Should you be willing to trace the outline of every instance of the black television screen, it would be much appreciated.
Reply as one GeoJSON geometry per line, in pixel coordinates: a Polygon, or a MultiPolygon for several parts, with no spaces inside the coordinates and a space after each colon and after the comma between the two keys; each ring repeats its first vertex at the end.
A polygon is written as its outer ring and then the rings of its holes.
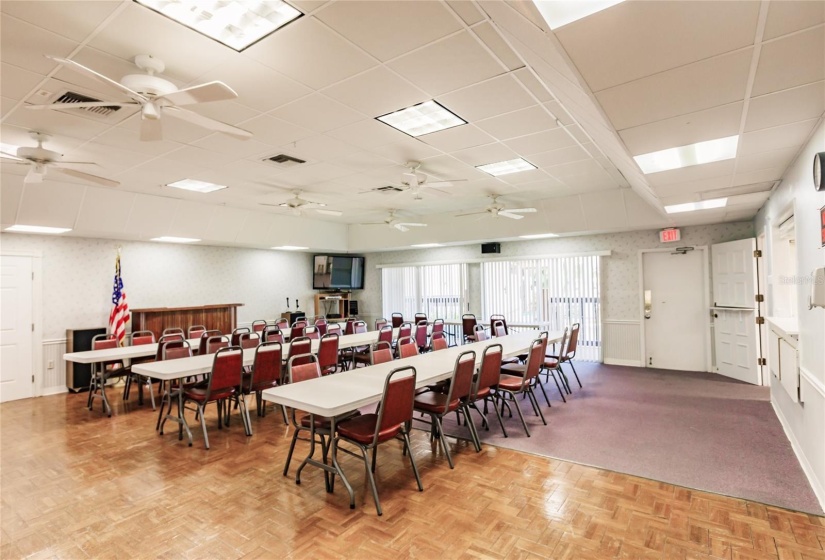
{"type": "Polygon", "coordinates": [[[359,290],[364,288],[364,257],[340,255],[315,255],[313,263],[313,289],[326,290],[359,290]]]}

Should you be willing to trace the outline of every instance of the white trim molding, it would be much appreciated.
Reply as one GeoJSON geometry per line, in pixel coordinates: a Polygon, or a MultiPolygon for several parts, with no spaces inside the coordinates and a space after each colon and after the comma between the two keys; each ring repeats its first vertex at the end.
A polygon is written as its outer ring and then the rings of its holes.
{"type": "MultiPolygon", "coordinates": [[[[825,399],[825,383],[817,378],[804,367],[800,367],[799,369],[801,380],[805,380],[810,385],[825,399]]],[[[800,393],[803,393],[803,384],[800,382],[800,393]]],[[[802,394],[800,394],[800,401],[803,402],[802,394]]]]}
{"type": "Polygon", "coordinates": [[[792,446],[792,448],[821,506],[825,511],[825,481],[821,481],[817,478],[817,474],[813,467],[808,460],[794,434],[789,428],[787,422],[780,409],[771,398],[771,404],[776,415],[779,420],[782,427],[792,446]]]}
{"type": "Polygon", "coordinates": [[[473,264],[486,262],[509,261],[522,261],[537,260],[549,258],[581,257],[590,256],[611,256],[612,250],[604,250],[602,251],[577,252],[550,254],[532,255],[527,256],[523,255],[504,256],[488,258],[455,259],[451,260],[418,262],[394,263],[380,264],[374,266],[378,269],[417,266],[423,266],[453,264],[473,264]]]}

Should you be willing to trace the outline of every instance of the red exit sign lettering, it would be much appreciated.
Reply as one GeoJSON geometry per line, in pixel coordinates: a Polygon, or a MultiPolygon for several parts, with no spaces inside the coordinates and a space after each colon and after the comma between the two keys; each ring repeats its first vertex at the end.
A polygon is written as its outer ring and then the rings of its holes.
{"type": "Polygon", "coordinates": [[[665,243],[680,241],[681,237],[679,228],[668,228],[662,230],[659,232],[660,242],[665,243]]]}

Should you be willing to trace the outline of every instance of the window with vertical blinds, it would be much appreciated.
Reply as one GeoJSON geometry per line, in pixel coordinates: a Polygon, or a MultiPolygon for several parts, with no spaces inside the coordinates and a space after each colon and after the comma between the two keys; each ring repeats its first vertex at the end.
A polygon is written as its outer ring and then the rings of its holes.
{"type": "Polygon", "coordinates": [[[411,320],[416,312],[424,312],[430,320],[440,318],[449,321],[459,321],[466,306],[466,264],[446,264],[440,265],[395,267],[382,269],[382,304],[384,317],[389,317],[394,312],[401,312],[406,319],[411,320]]]}
{"type": "Polygon", "coordinates": [[[485,319],[494,314],[503,314],[509,324],[540,324],[542,329],[561,330],[575,323],[581,324],[576,358],[595,361],[600,359],[601,334],[600,327],[600,256],[574,256],[565,257],[485,262],[481,265],[482,312],[485,319]]]}

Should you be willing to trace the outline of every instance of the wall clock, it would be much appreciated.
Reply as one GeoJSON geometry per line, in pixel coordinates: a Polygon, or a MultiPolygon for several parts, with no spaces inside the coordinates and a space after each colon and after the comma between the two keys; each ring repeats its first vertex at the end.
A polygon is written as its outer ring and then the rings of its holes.
{"type": "Polygon", "coordinates": [[[825,177],[823,177],[823,167],[825,167],[825,152],[820,152],[814,155],[813,170],[814,186],[817,191],[825,190],[825,177]]]}

